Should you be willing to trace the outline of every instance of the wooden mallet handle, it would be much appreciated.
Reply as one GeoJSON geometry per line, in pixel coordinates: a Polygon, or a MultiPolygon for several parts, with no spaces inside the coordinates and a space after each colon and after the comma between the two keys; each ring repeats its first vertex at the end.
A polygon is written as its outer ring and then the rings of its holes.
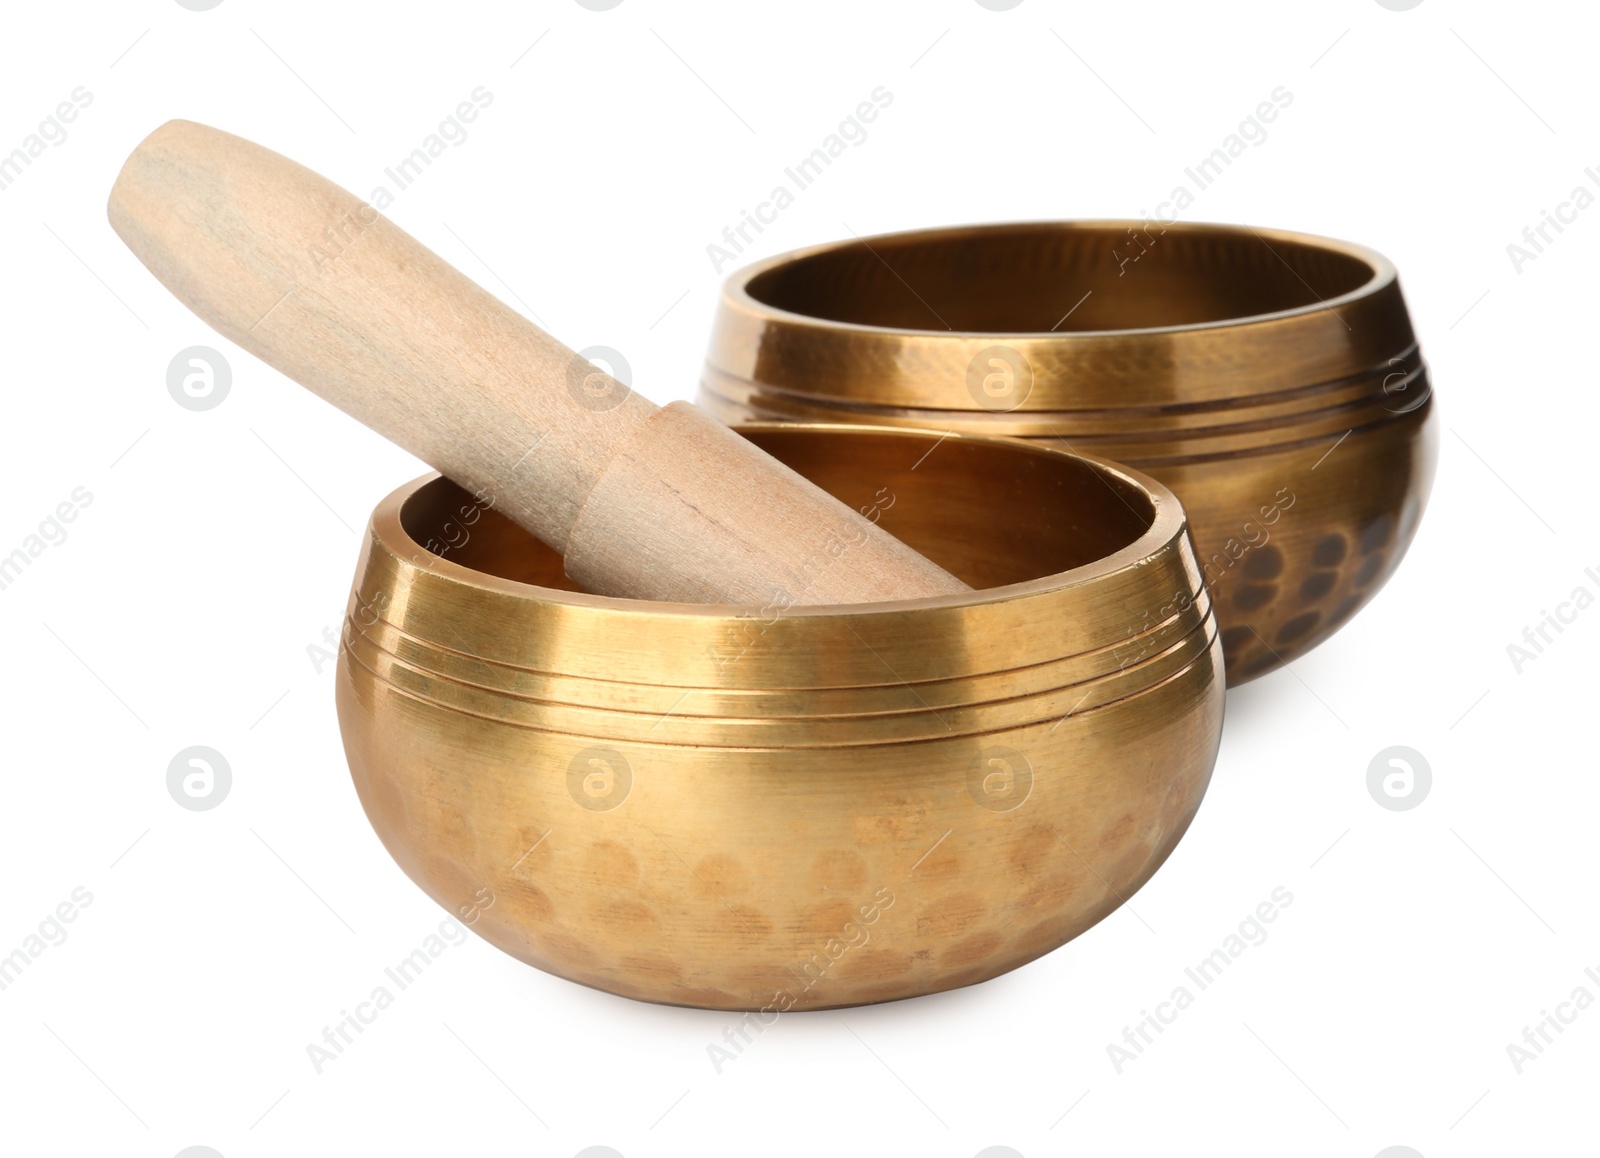
{"type": "Polygon", "coordinates": [[[233,135],[195,123],[172,120],[143,141],[124,164],[107,208],[115,232],[173,294],[218,332],[459,482],[565,555],[567,573],[591,592],[671,601],[752,605],[848,603],[952,594],[970,590],[960,581],[686,402],[659,408],[586,361],[485,291],[353,195],[287,158],[233,135]]]}

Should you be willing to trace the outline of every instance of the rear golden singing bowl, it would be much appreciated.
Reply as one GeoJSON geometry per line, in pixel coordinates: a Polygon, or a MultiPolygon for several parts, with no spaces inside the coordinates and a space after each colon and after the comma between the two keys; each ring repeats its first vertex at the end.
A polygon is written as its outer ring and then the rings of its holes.
{"type": "Polygon", "coordinates": [[[1439,439],[1428,379],[1393,266],[1371,250],[1307,235],[1220,225],[1065,222],[951,228],[854,240],[780,256],[735,274],[724,287],[702,384],[701,403],[729,422],[752,418],[864,423],[1025,437],[1125,463],[1165,483],[1181,498],[1216,605],[1231,685],[1291,661],[1328,637],[1377,592],[1409,546],[1431,485],[1439,439]]]}
{"type": "MultiPolygon", "coordinates": [[[[1217,628],[1177,500],[1161,485],[1118,466],[1021,441],[868,427],[753,424],[744,435],[979,589],[962,596],[851,606],[741,608],[625,600],[571,591],[556,553],[437,475],[400,488],[373,515],[351,597],[338,668],[338,712],[353,780],[370,821],[396,862],[425,892],[494,945],[541,970],[621,995],[670,1004],[776,1012],[877,1002],[988,980],[1054,949],[1111,913],[1155,872],[1192,820],[1209,779],[1219,739],[1223,691],[1217,628]]],[[[849,544],[818,544],[818,566],[850,566],[849,544]]]]}

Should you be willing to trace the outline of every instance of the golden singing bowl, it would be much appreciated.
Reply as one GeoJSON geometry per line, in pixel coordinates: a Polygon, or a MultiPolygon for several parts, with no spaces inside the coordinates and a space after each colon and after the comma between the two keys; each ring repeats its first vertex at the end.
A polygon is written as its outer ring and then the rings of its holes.
{"type": "Polygon", "coordinates": [[[1217,225],[1062,222],[952,228],[853,240],[779,256],[734,274],[724,288],[702,382],[701,403],[729,422],[752,418],[862,423],[1024,437],[1126,463],[1168,485],[1183,501],[1221,625],[1230,685],[1286,664],[1327,638],[1377,592],[1409,546],[1431,485],[1439,439],[1429,383],[1393,265],[1370,249],[1300,234],[1217,225]]]}
{"type": "MultiPolygon", "coordinates": [[[[972,985],[1054,950],[1112,912],[1161,865],[1191,821],[1212,773],[1222,717],[1221,645],[1179,504],[1164,486],[1112,464],[1016,440],[864,427],[754,424],[741,433],[979,589],[966,595],[865,605],[746,608],[624,600],[573,591],[554,552],[447,480],[432,475],[397,490],[373,514],[351,597],[338,666],[338,711],[353,780],[370,821],[399,866],[430,896],[494,945],[538,968],[615,994],[671,1004],[775,1012],[881,1001],[972,985]]],[[[819,545],[819,565],[850,566],[849,545],[819,545]]]]}

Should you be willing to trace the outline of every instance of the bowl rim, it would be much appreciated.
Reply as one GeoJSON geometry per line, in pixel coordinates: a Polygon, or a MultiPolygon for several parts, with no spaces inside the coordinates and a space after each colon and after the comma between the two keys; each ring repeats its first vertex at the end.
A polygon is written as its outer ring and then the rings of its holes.
{"type": "Polygon", "coordinates": [[[1148,220],[1109,218],[1038,219],[924,227],[823,242],[787,251],[734,270],[723,282],[722,305],[778,319],[788,324],[867,335],[972,340],[995,338],[1042,341],[1084,341],[1158,337],[1252,327],[1335,310],[1374,295],[1398,280],[1398,268],[1386,257],[1369,247],[1332,237],[1272,227],[1257,227],[1242,223],[1173,221],[1162,230],[1205,235],[1254,236],[1266,243],[1270,240],[1333,252],[1366,264],[1370,276],[1353,290],[1303,306],[1212,321],[1160,326],[1071,331],[938,329],[841,321],[789,310],[757,298],[748,291],[751,281],[776,269],[825,254],[875,242],[932,241],[967,235],[1143,227],[1152,223],[1148,220]]]}
{"type": "MultiPolygon", "coordinates": [[[[1171,489],[1140,471],[1098,456],[1057,448],[1024,438],[951,432],[943,435],[927,429],[851,423],[760,421],[730,424],[735,433],[813,433],[852,436],[889,436],[910,441],[947,441],[1006,444],[1020,453],[1060,456],[1082,462],[1099,473],[1116,478],[1140,491],[1152,507],[1150,525],[1130,542],[1110,554],[1067,571],[963,594],[850,604],[793,605],[782,612],[784,619],[864,618],[926,610],[948,610],[999,604],[1094,584],[1120,572],[1137,567],[1188,535],[1188,515],[1171,489]]],[[[446,476],[434,470],[394,489],[379,502],[368,522],[366,541],[388,554],[399,568],[428,573],[435,578],[493,595],[515,597],[603,612],[678,617],[709,621],[747,619],[768,609],[755,604],[699,604],[615,597],[551,588],[482,572],[429,551],[406,531],[401,514],[406,504],[423,489],[446,476]]]]}

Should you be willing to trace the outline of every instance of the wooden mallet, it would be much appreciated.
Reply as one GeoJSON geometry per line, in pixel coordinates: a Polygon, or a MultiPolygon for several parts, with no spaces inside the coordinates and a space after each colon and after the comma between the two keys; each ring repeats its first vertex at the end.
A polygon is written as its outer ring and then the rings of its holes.
{"type": "Polygon", "coordinates": [[[470,489],[564,555],[567,575],[594,593],[680,602],[752,605],[854,603],[961,593],[968,586],[684,401],[659,407],[610,377],[496,299],[352,194],[288,159],[243,139],[193,122],[171,121],[146,138],[125,162],[109,198],[108,217],[119,236],[173,294],[218,332],[470,489]]]}

